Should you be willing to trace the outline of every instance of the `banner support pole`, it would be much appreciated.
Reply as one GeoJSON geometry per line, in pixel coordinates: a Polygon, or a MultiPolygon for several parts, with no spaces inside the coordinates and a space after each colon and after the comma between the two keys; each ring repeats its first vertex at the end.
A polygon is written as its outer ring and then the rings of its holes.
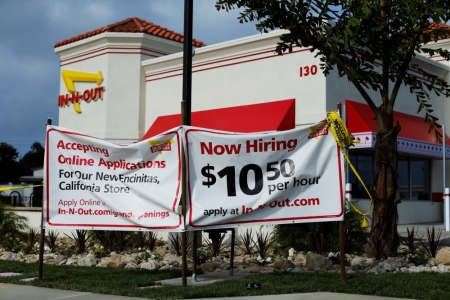
{"type": "Polygon", "coordinates": [[[444,225],[445,231],[450,231],[450,225],[449,206],[449,202],[450,190],[449,188],[445,188],[444,191],[443,201],[444,211],[444,225]]]}
{"type": "MultiPolygon", "coordinates": [[[[186,185],[186,171],[185,150],[183,144],[182,147],[182,184],[181,182],[182,190],[181,200],[182,212],[182,217],[185,223],[186,219],[185,217],[186,215],[186,194],[187,190],[186,185]]],[[[181,232],[182,242],[182,249],[181,253],[182,257],[182,286],[187,286],[187,275],[186,242],[187,238],[185,229],[181,232]]],[[[181,103],[181,109],[182,123],[184,126],[185,120],[185,102],[184,99],[181,103]]]]}
{"type": "MultiPolygon", "coordinates": [[[[184,0],[184,31],[183,54],[183,78],[182,117],[182,125],[191,125],[191,97],[192,75],[192,55],[193,51],[192,44],[193,20],[193,0],[184,0]]],[[[187,286],[187,261],[186,257],[187,253],[187,236],[186,231],[182,231],[182,286],[187,286]]],[[[182,214],[185,221],[186,217],[186,166],[184,152],[184,148],[182,154],[182,214]]]]}
{"type": "MultiPolygon", "coordinates": [[[[340,250],[340,278],[341,280],[345,280],[345,243],[344,239],[345,233],[345,226],[344,221],[339,221],[339,230],[340,250]]],[[[342,106],[340,102],[337,105],[338,114],[341,116],[342,108],[342,106]]],[[[344,208],[345,210],[345,205],[344,208]]]]}
{"type": "MultiPolygon", "coordinates": [[[[43,272],[43,264],[44,244],[45,238],[44,217],[44,200],[45,202],[44,196],[44,192],[42,196],[41,213],[41,223],[40,234],[39,251],[38,272],[38,280],[42,280],[43,272]]],[[[47,125],[52,125],[52,119],[48,117],[47,121],[47,125]]],[[[44,184],[43,189],[45,189],[45,185],[44,184]]]]}
{"type": "Polygon", "coordinates": [[[449,222],[448,217],[449,219],[449,215],[448,211],[449,211],[448,201],[445,201],[449,198],[444,195],[449,193],[446,188],[446,140],[445,125],[442,125],[442,137],[443,135],[442,142],[442,147],[443,157],[442,155],[443,163],[443,179],[444,199],[443,203],[444,217],[444,227],[446,231],[449,231],[450,229],[447,225],[449,222]]]}

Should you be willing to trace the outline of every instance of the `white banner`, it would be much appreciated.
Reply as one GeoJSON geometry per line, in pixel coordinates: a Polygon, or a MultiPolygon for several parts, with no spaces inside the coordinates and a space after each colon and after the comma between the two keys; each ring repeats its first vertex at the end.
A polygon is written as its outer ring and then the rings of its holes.
{"type": "Polygon", "coordinates": [[[187,165],[188,210],[186,218],[187,230],[222,228],[246,225],[277,224],[299,222],[315,222],[343,220],[344,208],[344,188],[342,160],[340,151],[332,135],[324,123],[318,123],[311,126],[304,126],[288,131],[257,134],[237,134],[192,127],[185,127],[184,139],[187,165]]]}
{"type": "Polygon", "coordinates": [[[50,228],[96,229],[115,230],[140,230],[181,231],[185,228],[182,216],[177,213],[181,188],[181,159],[180,128],[175,128],[155,137],[129,145],[122,146],[55,126],[47,126],[44,174],[44,227],[50,228]]]}

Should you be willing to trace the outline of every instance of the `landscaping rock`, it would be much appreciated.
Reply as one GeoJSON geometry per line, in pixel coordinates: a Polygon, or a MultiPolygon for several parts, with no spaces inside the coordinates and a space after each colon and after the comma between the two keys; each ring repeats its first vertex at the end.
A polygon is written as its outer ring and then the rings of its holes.
{"type": "Polygon", "coordinates": [[[448,272],[450,268],[449,266],[442,264],[441,263],[438,267],[438,271],[442,273],[448,272]]]}
{"type": "Polygon", "coordinates": [[[165,249],[166,248],[159,248],[155,250],[155,255],[156,255],[161,258],[165,256],[168,253],[170,253],[170,251],[165,249]]]}
{"type": "Polygon", "coordinates": [[[164,256],[163,261],[167,261],[167,264],[170,265],[177,264],[181,264],[182,257],[180,256],[175,255],[175,254],[168,253],[164,256]]]}
{"type": "Polygon", "coordinates": [[[447,266],[450,265],[450,247],[444,247],[440,249],[436,256],[436,260],[435,262],[436,266],[438,266],[442,264],[447,266]]]}
{"type": "Polygon", "coordinates": [[[123,268],[126,269],[134,269],[132,270],[139,268],[137,267],[139,266],[134,263],[129,263],[123,268]]]}
{"type": "Polygon", "coordinates": [[[300,264],[305,265],[306,261],[306,256],[302,253],[298,253],[300,254],[297,254],[294,260],[294,264],[300,264]]]}
{"type": "Polygon", "coordinates": [[[313,271],[319,269],[324,264],[325,258],[324,256],[312,252],[308,252],[306,256],[306,259],[305,266],[309,271],[313,271]]]}
{"type": "Polygon", "coordinates": [[[388,272],[391,272],[396,270],[396,266],[388,262],[382,262],[384,263],[380,263],[379,266],[383,269],[388,272]]]}
{"type": "MultiPolygon", "coordinates": [[[[177,256],[175,250],[169,250],[167,246],[158,246],[152,251],[145,249],[111,252],[108,257],[96,258],[96,253],[104,253],[104,248],[100,245],[91,246],[88,254],[75,254],[70,257],[60,254],[73,252],[73,244],[62,239],[58,249],[61,253],[47,253],[43,256],[45,264],[82,266],[89,266],[134,269],[161,270],[181,270],[181,256],[177,256]]],[[[233,265],[233,272],[243,272],[257,274],[279,272],[305,273],[312,272],[330,272],[335,273],[340,271],[340,265],[333,265],[340,253],[329,253],[327,257],[311,252],[301,252],[297,253],[291,248],[288,258],[271,253],[263,260],[259,258],[257,253],[247,254],[236,248],[233,265]]],[[[345,261],[351,265],[345,268],[347,273],[371,273],[375,274],[386,273],[404,273],[431,272],[450,273],[450,248],[443,248],[438,253],[438,257],[429,259],[424,266],[416,266],[408,261],[405,251],[398,251],[396,256],[378,260],[368,258],[364,255],[346,254],[345,261]],[[397,254],[403,253],[403,257],[397,254]]],[[[209,258],[208,262],[196,266],[205,272],[230,273],[230,261],[228,257],[231,249],[225,246],[217,257],[209,258]]],[[[32,254],[27,254],[22,251],[17,253],[0,248],[0,260],[11,260],[29,263],[37,262],[39,258],[37,251],[35,247],[32,254]]],[[[198,248],[205,253],[211,250],[207,246],[198,248]]],[[[192,262],[187,260],[188,270],[192,270],[192,262]]]]}
{"type": "Polygon", "coordinates": [[[292,271],[294,273],[304,273],[305,271],[302,266],[297,265],[292,271]]]}
{"type": "Polygon", "coordinates": [[[55,255],[54,258],[54,262],[57,264],[61,263],[63,261],[67,260],[67,257],[63,255],[55,255]]]}
{"type": "Polygon", "coordinates": [[[121,262],[125,264],[132,263],[136,263],[137,261],[137,259],[135,257],[127,255],[123,255],[120,259],[121,262]]]}
{"type": "Polygon", "coordinates": [[[96,266],[98,262],[96,258],[94,257],[87,256],[83,258],[82,258],[77,261],[77,265],[80,266],[88,266],[88,267],[92,266],[96,266]]]}
{"type": "Polygon", "coordinates": [[[295,264],[290,260],[288,259],[284,259],[282,260],[278,260],[274,262],[273,267],[274,269],[279,270],[285,270],[289,268],[295,268],[295,264]]]}
{"type": "Polygon", "coordinates": [[[141,269],[153,270],[157,270],[159,269],[159,265],[157,261],[153,259],[149,259],[148,262],[142,263],[140,266],[141,269]]]}
{"type": "Polygon", "coordinates": [[[352,266],[355,265],[360,265],[365,264],[367,260],[366,259],[365,257],[355,257],[351,260],[351,264],[352,266]]]}
{"type": "MultiPolygon", "coordinates": [[[[106,267],[113,268],[124,268],[127,264],[121,261],[115,260],[110,260],[106,263],[106,267]]],[[[131,262],[130,264],[132,264],[131,262]]]]}
{"type": "Polygon", "coordinates": [[[4,252],[3,252],[1,257],[0,255],[0,260],[15,260],[15,253],[11,252],[4,252]]]}
{"type": "Polygon", "coordinates": [[[440,264],[436,264],[436,259],[435,257],[431,257],[431,259],[430,257],[426,264],[426,266],[431,267],[439,265],[440,264]]]}
{"type": "Polygon", "coordinates": [[[200,269],[205,272],[213,272],[217,267],[218,266],[214,263],[212,263],[206,262],[208,263],[204,263],[199,266],[200,269]]]}
{"type": "Polygon", "coordinates": [[[297,252],[293,249],[295,248],[290,248],[288,251],[289,255],[288,253],[288,258],[289,260],[293,260],[294,259],[297,252]]]}
{"type": "Polygon", "coordinates": [[[68,259],[66,263],[66,265],[76,265],[78,261],[78,258],[77,258],[72,257],[68,259]]]}

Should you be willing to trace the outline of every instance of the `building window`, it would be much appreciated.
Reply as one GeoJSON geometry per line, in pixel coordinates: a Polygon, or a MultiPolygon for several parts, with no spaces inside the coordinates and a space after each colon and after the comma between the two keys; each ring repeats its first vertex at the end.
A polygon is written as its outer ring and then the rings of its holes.
{"type": "MultiPolygon", "coordinates": [[[[410,156],[403,156],[399,155],[398,160],[397,199],[406,200],[431,200],[430,188],[431,184],[430,171],[431,164],[429,159],[421,158],[410,156]]],[[[373,185],[373,175],[374,157],[373,152],[356,151],[349,151],[349,157],[351,162],[368,189],[373,185]]],[[[365,199],[370,198],[361,183],[351,169],[348,167],[348,182],[352,184],[352,197],[365,199]]]]}
{"type": "Polygon", "coordinates": [[[431,200],[430,189],[430,160],[428,159],[404,156],[399,156],[398,163],[398,183],[397,197],[403,200],[431,200]]]}
{"type": "MultiPolygon", "coordinates": [[[[373,185],[373,172],[374,160],[373,153],[369,152],[349,151],[349,157],[351,162],[353,166],[357,171],[359,175],[368,189],[373,185]]],[[[366,199],[370,197],[369,196],[360,182],[354,173],[350,168],[347,168],[348,174],[348,182],[352,184],[352,198],[362,198],[366,199]]]]}

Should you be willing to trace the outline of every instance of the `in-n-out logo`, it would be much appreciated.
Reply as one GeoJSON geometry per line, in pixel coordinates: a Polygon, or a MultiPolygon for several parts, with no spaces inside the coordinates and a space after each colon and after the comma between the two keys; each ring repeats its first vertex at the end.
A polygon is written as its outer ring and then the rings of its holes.
{"type": "Polygon", "coordinates": [[[91,73],[68,70],[64,70],[61,72],[62,78],[67,90],[71,94],[61,95],[58,98],[58,106],[61,107],[68,106],[71,102],[74,108],[77,113],[81,113],[80,104],[81,100],[84,100],[86,102],[95,101],[103,98],[104,87],[99,85],[103,82],[102,74],[99,70],[98,73],[91,73]],[[77,91],[75,89],[74,82],[94,82],[99,87],[87,89],[83,92],[77,91]]]}
{"type": "Polygon", "coordinates": [[[174,141],[173,139],[171,140],[148,140],[148,142],[150,145],[150,149],[152,153],[159,152],[159,154],[162,154],[162,151],[171,151],[171,145],[174,141]]]}
{"type": "Polygon", "coordinates": [[[320,136],[324,135],[328,135],[328,127],[325,122],[322,125],[318,126],[311,126],[310,129],[311,133],[308,135],[308,139],[312,139],[313,138],[317,139],[320,136]]]}

